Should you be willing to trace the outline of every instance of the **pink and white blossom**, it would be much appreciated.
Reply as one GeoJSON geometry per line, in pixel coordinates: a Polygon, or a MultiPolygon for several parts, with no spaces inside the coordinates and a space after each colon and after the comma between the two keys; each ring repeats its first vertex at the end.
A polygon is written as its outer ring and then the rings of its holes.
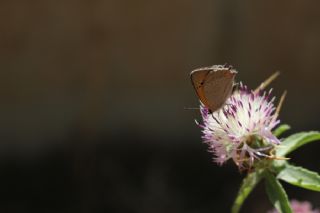
{"type": "MultiPolygon", "coordinates": [[[[311,204],[309,202],[305,201],[301,202],[296,200],[293,200],[290,202],[293,213],[320,213],[319,209],[313,209],[311,204]]],[[[270,211],[267,212],[270,213],[278,213],[278,211],[274,209],[270,211]]]]}
{"type": "Polygon", "coordinates": [[[272,130],[279,122],[274,104],[274,98],[270,99],[271,93],[271,89],[268,93],[260,91],[255,92],[247,89],[247,87],[240,84],[239,89],[235,91],[227,101],[224,107],[212,113],[205,107],[201,105],[201,112],[203,123],[198,125],[202,128],[203,135],[202,137],[204,142],[209,145],[209,149],[214,155],[214,159],[219,165],[230,159],[231,159],[241,168],[250,168],[256,160],[263,158],[268,157],[268,152],[270,152],[274,146],[280,144],[280,140],[272,134],[272,130]]]}

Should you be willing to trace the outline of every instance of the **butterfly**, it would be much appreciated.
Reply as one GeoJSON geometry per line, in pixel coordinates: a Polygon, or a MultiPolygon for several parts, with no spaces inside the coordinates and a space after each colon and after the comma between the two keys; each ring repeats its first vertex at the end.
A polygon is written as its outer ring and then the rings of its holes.
{"type": "Polygon", "coordinates": [[[209,109],[211,113],[216,111],[224,106],[226,101],[230,96],[233,90],[235,76],[237,72],[232,66],[225,64],[227,65],[214,65],[210,67],[206,67],[200,68],[193,70],[190,74],[191,81],[199,99],[203,105],[209,109]]]}

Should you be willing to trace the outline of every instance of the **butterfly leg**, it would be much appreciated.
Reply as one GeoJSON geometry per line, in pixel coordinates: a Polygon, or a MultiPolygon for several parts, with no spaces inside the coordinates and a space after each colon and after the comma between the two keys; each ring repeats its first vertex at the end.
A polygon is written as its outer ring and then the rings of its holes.
{"type": "Polygon", "coordinates": [[[214,120],[220,125],[221,125],[221,123],[213,114],[213,112],[211,115],[214,120]]]}
{"type": "Polygon", "coordinates": [[[239,89],[239,85],[241,84],[238,83],[234,83],[232,89],[232,93],[233,93],[237,90],[239,89]]]}

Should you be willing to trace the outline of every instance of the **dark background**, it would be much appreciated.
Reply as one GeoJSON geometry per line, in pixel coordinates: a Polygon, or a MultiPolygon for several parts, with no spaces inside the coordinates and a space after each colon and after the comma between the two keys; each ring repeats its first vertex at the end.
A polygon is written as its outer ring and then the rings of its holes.
{"type": "MultiPolygon", "coordinates": [[[[277,98],[287,88],[288,94],[280,116],[282,121],[292,126],[290,133],[306,130],[319,130],[320,24],[319,1],[292,1],[170,0],[119,0],[82,0],[44,1],[2,0],[0,4],[0,96],[1,100],[0,109],[0,211],[14,213],[63,212],[140,212],[182,212],[187,213],[228,212],[243,177],[231,162],[221,167],[214,164],[201,139],[200,130],[193,121],[200,118],[199,112],[194,110],[184,110],[184,107],[198,107],[198,102],[190,82],[189,74],[192,69],[207,65],[230,63],[240,72],[236,78],[253,88],[276,70],[281,70],[281,76],[272,85],[277,98]]],[[[320,143],[313,143],[291,154],[292,162],[320,173],[319,156],[320,143]]],[[[262,213],[271,208],[262,184],[249,197],[242,212],[251,213],[262,213]]],[[[311,201],[320,208],[320,194],[284,184],[291,198],[311,201]]]]}

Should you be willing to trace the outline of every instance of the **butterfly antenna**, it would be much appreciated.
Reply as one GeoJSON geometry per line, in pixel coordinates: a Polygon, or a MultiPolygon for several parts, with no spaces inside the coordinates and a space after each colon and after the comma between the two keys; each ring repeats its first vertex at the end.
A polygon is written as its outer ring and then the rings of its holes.
{"type": "Polygon", "coordinates": [[[198,107],[184,107],[184,110],[200,110],[200,108],[198,107]]]}

